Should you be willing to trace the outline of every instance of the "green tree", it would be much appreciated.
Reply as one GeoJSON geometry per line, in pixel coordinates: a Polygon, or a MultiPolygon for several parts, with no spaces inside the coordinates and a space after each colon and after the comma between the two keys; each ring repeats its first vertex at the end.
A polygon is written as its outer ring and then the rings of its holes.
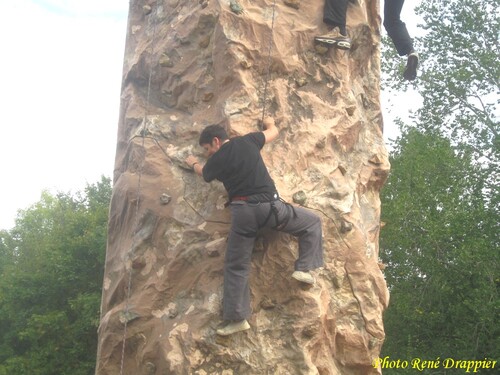
{"type": "Polygon", "coordinates": [[[387,223],[381,234],[381,258],[388,266],[385,273],[391,292],[391,304],[385,316],[387,338],[382,352],[392,357],[407,358],[491,358],[499,355],[500,339],[498,287],[500,283],[500,265],[498,215],[482,194],[481,174],[476,174],[470,155],[457,155],[449,140],[431,132],[423,133],[411,128],[402,135],[391,157],[392,171],[382,195],[383,221],[387,223]]]}
{"type": "Polygon", "coordinates": [[[383,349],[386,355],[405,357],[450,357],[479,358],[498,356],[500,332],[498,326],[500,304],[497,291],[500,285],[499,244],[499,148],[498,105],[500,62],[498,35],[500,20],[497,0],[452,0],[448,1],[421,1],[415,12],[423,18],[422,33],[414,42],[420,56],[419,76],[413,83],[401,82],[396,74],[399,62],[390,43],[386,43],[383,51],[384,89],[402,92],[412,88],[422,96],[423,104],[407,124],[400,123],[402,134],[396,141],[391,156],[392,173],[382,195],[383,220],[388,223],[381,235],[381,257],[390,266],[385,270],[391,291],[391,304],[385,317],[387,339],[383,349]]]}
{"type": "Polygon", "coordinates": [[[39,202],[26,210],[19,212],[14,229],[0,232],[0,375],[15,375],[92,374],[95,367],[98,321],[106,242],[108,210],[111,193],[110,179],[103,177],[98,183],[87,186],[84,191],[74,195],[63,193],[54,195],[44,192],[39,202]]]}

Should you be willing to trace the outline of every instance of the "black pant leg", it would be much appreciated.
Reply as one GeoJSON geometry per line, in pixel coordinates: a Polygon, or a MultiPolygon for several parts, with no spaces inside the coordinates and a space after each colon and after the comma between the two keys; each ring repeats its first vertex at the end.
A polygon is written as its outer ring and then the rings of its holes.
{"type": "Polygon", "coordinates": [[[348,2],[348,0],[325,0],[324,12],[323,21],[327,24],[333,26],[339,26],[346,27],[346,17],[348,2]]]}
{"type": "Polygon", "coordinates": [[[384,9],[384,26],[396,49],[399,55],[402,56],[406,55],[413,51],[413,42],[407,30],[405,23],[401,21],[400,14],[405,0],[385,0],[384,9]]]}

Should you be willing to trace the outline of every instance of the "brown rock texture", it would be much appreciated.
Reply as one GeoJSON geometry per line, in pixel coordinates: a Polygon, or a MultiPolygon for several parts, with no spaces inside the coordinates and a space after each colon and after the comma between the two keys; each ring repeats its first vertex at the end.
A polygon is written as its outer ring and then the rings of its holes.
{"type": "Polygon", "coordinates": [[[113,193],[110,216],[96,375],[127,374],[140,375],[169,374],[297,374],[377,374],[382,372],[371,364],[379,355],[384,338],[382,314],[390,299],[384,277],[378,265],[378,241],[380,226],[380,191],[390,169],[382,134],[382,120],[379,96],[380,21],[378,0],[357,0],[348,6],[348,30],[353,42],[350,51],[315,48],[313,37],[327,31],[322,21],[323,0],[298,1],[268,0],[186,0],[130,1],[113,193]],[[267,114],[276,117],[281,136],[263,149],[263,157],[283,199],[315,210],[323,221],[325,268],[315,272],[317,283],[314,287],[304,288],[291,278],[298,248],[293,236],[270,231],[259,235],[253,257],[251,279],[252,313],[250,330],[221,339],[214,332],[221,319],[222,269],[230,218],[224,206],[226,195],[221,183],[206,184],[182,163],[190,152],[203,159],[202,149],[197,145],[199,133],[207,124],[222,124],[233,136],[257,130],[264,103],[267,114]]]}

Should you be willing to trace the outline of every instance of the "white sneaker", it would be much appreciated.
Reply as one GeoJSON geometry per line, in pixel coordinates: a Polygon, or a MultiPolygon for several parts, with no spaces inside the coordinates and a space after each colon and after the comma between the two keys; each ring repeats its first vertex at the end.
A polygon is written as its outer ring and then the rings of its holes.
{"type": "Polygon", "coordinates": [[[242,331],[244,331],[250,329],[250,326],[246,319],[241,321],[235,322],[230,323],[223,327],[216,330],[217,335],[226,336],[242,331]]]}
{"type": "Polygon", "coordinates": [[[307,284],[311,284],[311,285],[315,283],[315,280],[313,276],[308,272],[298,271],[294,271],[292,275],[293,278],[299,281],[307,284]]]}

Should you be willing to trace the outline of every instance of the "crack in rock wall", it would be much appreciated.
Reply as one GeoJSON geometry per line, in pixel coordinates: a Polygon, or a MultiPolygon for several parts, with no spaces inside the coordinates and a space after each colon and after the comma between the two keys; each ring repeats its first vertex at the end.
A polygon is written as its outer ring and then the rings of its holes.
{"type": "Polygon", "coordinates": [[[389,172],[388,154],[383,141],[380,101],[380,21],[378,0],[359,0],[350,3],[347,16],[352,45],[350,52],[314,46],[313,37],[327,30],[322,21],[323,0],[289,1],[275,0],[152,0],[130,2],[113,192],[111,204],[96,374],[201,374],[297,374],[378,374],[382,371],[371,364],[378,357],[384,338],[382,315],[390,297],[378,261],[380,221],[380,191],[389,172]],[[306,289],[290,278],[297,253],[297,243],[289,234],[270,232],[259,233],[252,261],[251,280],[252,309],[251,330],[224,338],[214,334],[220,321],[224,253],[230,218],[224,206],[226,195],[220,182],[206,183],[187,168],[183,159],[191,152],[203,160],[202,150],[197,144],[199,133],[208,124],[222,124],[234,136],[257,130],[265,103],[266,112],[276,118],[280,137],[263,148],[263,157],[283,199],[316,210],[323,222],[325,267],[316,273],[317,285],[306,289]]]}

